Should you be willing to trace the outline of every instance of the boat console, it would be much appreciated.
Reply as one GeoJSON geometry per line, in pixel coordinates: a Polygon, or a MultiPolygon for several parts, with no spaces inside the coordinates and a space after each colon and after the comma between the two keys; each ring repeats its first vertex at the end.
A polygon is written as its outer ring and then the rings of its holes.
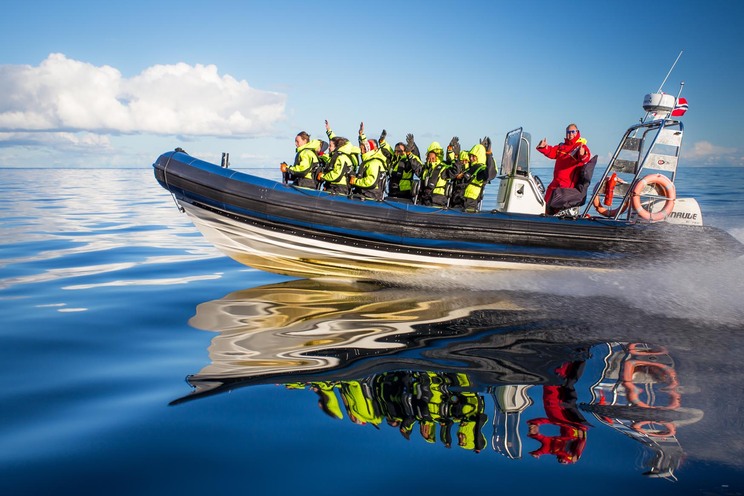
{"type": "Polygon", "coordinates": [[[520,127],[507,133],[505,140],[500,169],[497,177],[500,181],[496,211],[502,212],[531,214],[540,215],[545,213],[546,207],[544,197],[545,190],[541,180],[530,172],[530,144],[531,136],[520,127]]]}

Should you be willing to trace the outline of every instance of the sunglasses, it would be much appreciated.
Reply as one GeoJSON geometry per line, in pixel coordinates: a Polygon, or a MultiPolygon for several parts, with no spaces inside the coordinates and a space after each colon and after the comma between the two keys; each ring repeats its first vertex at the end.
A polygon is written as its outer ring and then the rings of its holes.
{"type": "Polygon", "coordinates": [[[574,134],[578,133],[578,130],[568,130],[567,129],[566,134],[574,134]]]}

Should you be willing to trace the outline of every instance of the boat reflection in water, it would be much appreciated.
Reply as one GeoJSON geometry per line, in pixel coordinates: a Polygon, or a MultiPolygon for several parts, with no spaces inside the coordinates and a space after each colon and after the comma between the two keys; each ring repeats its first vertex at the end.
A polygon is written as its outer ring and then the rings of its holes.
{"type": "Polygon", "coordinates": [[[728,463],[740,448],[726,455],[705,445],[716,440],[710,431],[694,432],[707,407],[704,386],[716,395],[716,382],[702,374],[716,358],[715,353],[696,354],[697,328],[685,320],[649,315],[601,298],[560,298],[542,294],[499,291],[461,291],[448,294],[377,286],[366,283],[335,283],[301,280],[234,292],[224,298],[199,305],[190,325],[217,333],[208,349],[211,363],[187,379],[195,390],[173,404],[241,387],[264,384],[283,384],[287,387],[315,391],[320,408],[333,418],[399,430],[404,437],[419,436],[428,442],[478,451],[490,449],[516,460],[527,452],[536,457],[546,455],[566,464],[577,463],[591,438],[591,429],[607,426],[639,442],[645,452],[644,475],[674,479],[684,453],[678,435],[690,429],[690,445],[699,449],[698,457],[728,463]],[[674,367],[676,353],[684,355],[688,376],[683,377],[674,367]]]}

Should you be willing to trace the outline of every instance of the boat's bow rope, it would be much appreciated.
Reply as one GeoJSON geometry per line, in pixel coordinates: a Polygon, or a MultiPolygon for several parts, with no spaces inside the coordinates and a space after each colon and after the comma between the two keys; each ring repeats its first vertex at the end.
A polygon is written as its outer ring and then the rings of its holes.
{"type": "Polygon", "coordinates": [[[169,163],[170,162],[174,152],[173,151],[168,158],[164,167],[163,171],[164,179],[166,186],[166,188],[170,193],[176,206],[180,213],[184,213],[185,209],[179,204],[175,196],[168,183],[167,170],[169,163]]]}

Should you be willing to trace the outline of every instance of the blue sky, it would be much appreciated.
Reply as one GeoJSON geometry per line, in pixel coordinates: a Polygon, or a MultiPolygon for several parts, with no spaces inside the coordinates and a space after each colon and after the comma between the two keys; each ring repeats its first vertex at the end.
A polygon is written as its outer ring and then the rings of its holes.
{"type": "MultiPolygon", "coordinates": [[[[518,1],[399,2],[229,1],[22,1],[4,2],[0,30],[0,166],[89,167],[148,167],[162,152],[181,146],[193,155],[218,163],[222,152],[230,152],[232,167],[273,167],[294,157],[294,136],[300,129],[323,138],[325,118],[339,135],[354,137],[362,120],[370,138],[387,128],[390,141],[402,140],[411,131],[422,149],[435,140],[445,144],[456,134],[467,148],[488,134],[500,150],[507,131],[522,126],[537,140],[545,136],[551,144],[561,140],[567,123],[577,123],[593,152],[608,158],[626,128],[641,117],[644,94],[656,91],[680,51],[684,52],[663,90],[676,94],[682,81],[688,102],[681,165],[744,165],[741,118],[744,113],[744,2],[740,1],[518,1]]],[[[547,165],[543,156],[533,154],[534,165],[547,165]]]]}

